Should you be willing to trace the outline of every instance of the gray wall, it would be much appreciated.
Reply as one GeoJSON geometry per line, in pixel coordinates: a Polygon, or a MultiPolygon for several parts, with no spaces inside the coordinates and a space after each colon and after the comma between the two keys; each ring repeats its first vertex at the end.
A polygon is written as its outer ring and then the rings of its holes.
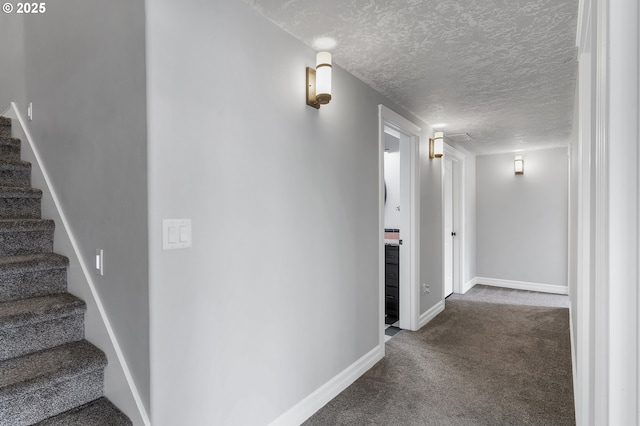
{"type": "Polygon", "coordinates": [[[425,135],[421,138],[420,151],[420,284],[420,313],[424,313],[443,299],[443,251],[442,182],[442,159],[429,159],[429,144],[428,140],[431,135],[425,135]],[[422,282],[430,286],[430,293],[423,293],[422,288],[422,282]]]}
{"type": "Polygon", "coordinates": [[[515,175],[513,169],[515,153],[479,156],[476,160],[477,210],[477,273],[480,277],[567,286],[567,252],[568,230],[567,222],[568,202],[568,161],[566,148],[517,153],[525,158],[525,175],[515,175]]]}
{"type": "Polygon", "coordinates": [[[1,56],[0,65],[0,113],[10,106],[10,102],[17,102],[21,107],[25,105],[24,68],[24,19],[26,15],[0,13],[0,39],[2,42],[0,49],[1,56]]]}
{"type": "Polygon", "coordinates": [[[463,276],[461,280],[461,285],[465,285],[477,276],[477,257],[476,250],[477,244],[476,239],[477,235],[476,200],[476,157],[468,152],[464,152],[465,162],[464,179],[465,183],[464,204],[464,222],[465,237],[464,235],[465,246],[463,272],[463,276]]]}
{"type": "Polygon", "coordinates": [[[34,120],[28,123],[79,245],[84,261],[91,267],[96,248],[105,249],[105,276],[93,275],[96,285],[144,403],[149,408],[148,278],[147,245],[147,198],[144,13],[144,3],[139,1],[60,0],[49,4],[45,14],[29,16],[25,21],[25,76],[26,98],[34,105],[34,120]]]}
{"type": "Polygon", "coordinates": [[[378,103],[399,110],[359,80],[334,65],[334,100],[318,111],[305,105],[305,67],[314,65],[315,53],[259,15],[243,2],[224,0],[214,2],[157,0],[147,2],[149,157],[149,234],[152,364],[152,418],[156,426],[182,424],[268,424],[377,346],[379,337],[378,192],[378,103]],[[185,250],[163,251],[161,247],[161,220],[165,218],[192,218],[193,246],[185,250]]]}

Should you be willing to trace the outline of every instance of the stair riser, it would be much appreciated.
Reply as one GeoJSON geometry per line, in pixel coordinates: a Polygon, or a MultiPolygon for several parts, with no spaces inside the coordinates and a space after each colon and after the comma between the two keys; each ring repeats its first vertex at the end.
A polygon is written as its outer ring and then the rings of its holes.
{"type": "Polygon", "coordinates": [[[0,145],[0,157],[7,159],[14,160],[20,160],[21,158],[21,151],[19,146],[7,145],[0,145]]]}
{"type": "Polygon", "coordinates": [[[0,426],[27,426],[89,402],[102,396],[103,388],[103,369],[98,370],[48,387],[41,388],[35,391],[7,401],[0,401],[0,426]]]}
{"type": "Polygon", "coordinates": [[[10,256],[52,252],[53,248],[53,229],[48,230],[32,231],[0,232],[0,256],[10,256]]]}
{"type": "Polygon", "coordinates": [[[27,298],[44,296],[50,294],[57,294],[66,292],[66,269],[53,269],[10,274],[6,274],[0,275],[0,302],[25,299],[27,298]]]}
{"type": "Polygon", "coordinates": [[[11,136],[11,126],[0,125],[0,138],[10,138],[11,136]]]}
{"type": "Polygon", "coordinates": [[[22,327],[17,327],[6,330],[0,330],[0,340],[3,344],[0,348],[0,360],[3,360],[46,349],[65,343],[82,340],[84,337],[84,318],[83,314],[75,315],[34,324],[29,324],[22,327]]]}
{"type": "Polygon", "coordinates": [[[30,172],[29,168],[24,170],[0,170],[0,186],[11,187],[27,187],[31,186],[30,177],[30,172]]]}
{"type": "Polygon", "coordinates": [[[0,218],[11,219],[41,219],[41,208],[40,198],[0,198],[0,218]]]}

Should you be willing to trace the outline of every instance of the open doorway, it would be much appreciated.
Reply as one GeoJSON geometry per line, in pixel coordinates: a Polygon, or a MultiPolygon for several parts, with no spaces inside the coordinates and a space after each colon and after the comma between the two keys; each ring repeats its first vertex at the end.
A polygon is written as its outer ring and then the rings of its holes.
{"type": "Polygon", "coordinates": [[[402,214],[406,208],[402,202],[401,192],[401,166],[400,133],[392,128],[385,126],[384,131],[384,221],[385,293],[385,308],[384,317],[386,329],[384,334],[391,336],[389,327],[393,329],[399,329],[400,311],[399,299],[400,277],[400,246],[403,242],[400,234],[403,218],[402,214]]]}
{"type": "Polygon", "coordinates": [[[384,331],[386,323],[392,323],[402,329],[417,330],[419,307],[418,269],[419,242],[418,233],[419,183],[418,150],[420,128],[387,108],[381,105],[379,137],[380,153],[379,171],[380,205],[380,310],[382,314],[380,320],[380,329],[381,341],[384,341],[384,331]],[[385,156],[388,157],[388,170],[385,170],[385,156]]]}

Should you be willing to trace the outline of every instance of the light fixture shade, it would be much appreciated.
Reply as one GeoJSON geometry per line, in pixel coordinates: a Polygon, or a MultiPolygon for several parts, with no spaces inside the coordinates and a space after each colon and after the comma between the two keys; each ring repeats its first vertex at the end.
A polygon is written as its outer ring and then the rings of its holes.
{"type": "Polygon", "coordinates": [[[332,69],[331,60],[331,54],[328,52],[319,52],[316,57],[316,70],[307,66],[306,73],[306,81],[307,85],[306,102],[309,106],[319,109],[321,105],[329,103],[332,97],[331,80],[332,69]]]}
{"type": "Polygon", "coordinates": [[[519,175],[524,174],[524,161],[522,156],[519,155],[515,157],[514,164],[514,171],[516,175],[519,175]]]}
{"type": "Polygon", "coordinates": [[[434,138],[429,140],[429,154],[430,158],[440,158],[443,156],[444,146],[444,132],[434,132],[434,138]]]}
{"type": "Polygon", "coordinates": [[[332,72],[331,53],[327,52],[319,52],[316,57],[316,99],[319,104],[327,104],[330,102],[332,95],[331,84],[332,72]]]}

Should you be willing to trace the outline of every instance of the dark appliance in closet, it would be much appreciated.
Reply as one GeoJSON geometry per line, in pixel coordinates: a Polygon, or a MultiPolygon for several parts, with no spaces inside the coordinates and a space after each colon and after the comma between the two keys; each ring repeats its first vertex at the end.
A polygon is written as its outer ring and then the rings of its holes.
{"type": "Polygon", "coordinates": [[[385,324],[393,324],[399,320],[399,247],[398,245],[385,245],[385,324]]]}

